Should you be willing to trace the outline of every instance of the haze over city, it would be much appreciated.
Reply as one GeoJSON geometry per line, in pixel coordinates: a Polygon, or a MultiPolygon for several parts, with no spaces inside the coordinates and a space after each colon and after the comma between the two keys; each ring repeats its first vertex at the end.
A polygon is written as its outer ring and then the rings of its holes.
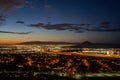
{"type": "Polygon", "coordinates": [[[82,42],[87,41],[101,43],[119,43],[120,37],[120,1],[118,0],[0,0],[0,44],[10,44],[23,42],[30,41],[40,41],[69,42],[82,42]]]}

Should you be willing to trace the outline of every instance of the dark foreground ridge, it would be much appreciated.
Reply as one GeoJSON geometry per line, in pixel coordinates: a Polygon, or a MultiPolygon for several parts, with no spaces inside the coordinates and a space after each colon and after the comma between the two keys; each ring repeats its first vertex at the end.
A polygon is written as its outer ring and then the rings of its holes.
{"type": "Polygon", "coordinates": [[[0,80],[106,80],[104,79],[114,80],[112,79],[118,80],[120,77],[120,62],[119,60],[115,60],[104,58],[105,59],[101,58],[91,57],[75,55],[63,55],[41,54],[1,54],[0,57],[0,80]]]}

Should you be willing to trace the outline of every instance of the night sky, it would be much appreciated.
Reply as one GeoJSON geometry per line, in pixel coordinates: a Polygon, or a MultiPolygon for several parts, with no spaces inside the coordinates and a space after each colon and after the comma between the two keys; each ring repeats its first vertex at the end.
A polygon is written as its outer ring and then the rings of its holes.
{"type": "Polygon", "coordinates": [[[73,42],[82,42],[87,41],[103,43],[120,43],[120,0],[0,0],[0,43],[15,43],[29,41],[54,41],[73,42]]]}

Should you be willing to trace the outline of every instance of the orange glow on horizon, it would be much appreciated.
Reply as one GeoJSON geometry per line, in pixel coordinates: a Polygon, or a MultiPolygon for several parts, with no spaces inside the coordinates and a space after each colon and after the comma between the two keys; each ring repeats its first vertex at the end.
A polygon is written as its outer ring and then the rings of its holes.
{"type": "Polygon", "coordinates": [[[1,40],[3,41],[0,40],[0,44],[14,44],[22,42],[20,41],[16,41],[8,40],[10,41],[4,40],[6,41],[1,40]]]}
{"type": "Polygon", "coordinates": [[[9,41],[11,42],[1,41],[0,41],[0,44],[15,44],[19,42],[9,41]]]}

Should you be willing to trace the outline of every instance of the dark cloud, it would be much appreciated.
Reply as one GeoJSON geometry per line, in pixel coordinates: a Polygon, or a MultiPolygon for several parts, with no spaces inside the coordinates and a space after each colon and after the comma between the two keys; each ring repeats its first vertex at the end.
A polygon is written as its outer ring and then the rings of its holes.
{"type": "Polygon", "coordinates": [[[19,8],[23,5],[25,0],[0,0],[0,9],[7,10],[14,8],[19,8]]]}
{"type": "Polygon", "coordinates": [[[68,23],[56,24],[48,24],[39,23],[35,24],[31,24],[27,26],[31,27],[42,28],[49,30],[65,30],[78,32],[82,32],[82,30],[80,29],[82,29],[80,25],[78,24],[72,24],[68,23]]]}
{"type": "MultiPolygon", "coordinates": [[[[0,33],[4,33],[15,34],[29,34],[33,32],[17,32],[5,31],[0,31],[0,33]]],[[[0,16],[0,24],[4,24],[2,23],[6,21],[3,16],[0,16]]],[[[15,23],[24,24],[24,22],[22,21],[18,21],[15,23]]]]}
{"type": "Polygon", "coordinates": [[[1,21],[5,21],[5,16],[1,15],[0,14],[0,19],[1,21]]]}
{"type": "Polygon", "coordinates": [[[31,24],[28,26],[33,27],[41,28],[39,27],[43,26],[45,25],[43,23],[39,23],[35,24],[31,24]]]}
{"type": "Polygon", "coordinates": [[[24,4],[25,0],[0,0],[0,26],[6,23],[6,18],[7,14],[6,13],[13,9],[18,8],[19,8],[24,4]],[[4,16],[3,17],[3,15],[4,15],[4,16]]]}
{"type": "Polygon", "coordinates": [[[120,28],[113,28],[101,29],[102,28],[91,29],[87,28],[86,31],[99,32],[120,32],[120,28]]]}
{"type": "Polygon", "coordinates": [[[0,31],[0,33],[5,33],[16,34],[29,34],[33,32],[16,32],[4,31],[0,31]]]}
{"type": "Polygon", "coordinates": [[[77,33],[79,33],[87,31],[96,32],[94,31],[99,32],[113,32],[120,31],[120,28],[118,27],[108,26],[107,22],[106,24],[105,22],[104,27],[101,27],[101,25],[97,25],[85,24],[72,24],[68,23],[56,24],[47,24],[39,23],[37,24],[30,24],[29,27],[33,27],[42,28],[50,30],[64,30],[73,31],[77,33]]]}
{"type": "Polygon", "coordinates": [[[110,27],[110,24],[112,24],[108,21],[104,21],[100,23],[100,25],[101,27],[106,28],[110,27]]]}
{"type": "Polygon", "coordinates": [[[23,21],[16,21],[16,23],[21,24],[25,24],[25,22],[23,21]]]}
{"type": "Polygon", "coordinates": [[[5,24],[6,20],[5,16],[1,15],[0,16],[0,25],[5,24]]]}
{"type": "MultiPolygon", "coordinates": [[[[58,31],[62,30],[66,30],[71,31],[77,33],[81,33],[86,31],[93,32],[120,32],[120,27],[113,25],[109,22],[105,21],[107,22],[101,22],[101,23],[97,25],[89,24],[76,24],[66,23],[56,24],[48,23],[46,24],[42,23],[30,24],[26,26],[31,27],[41,28],[49,30],[58,30],[58,31]]],[[[25,22],[23,21],[18,21],[15,23],[25,24],[25,22]]]]}

